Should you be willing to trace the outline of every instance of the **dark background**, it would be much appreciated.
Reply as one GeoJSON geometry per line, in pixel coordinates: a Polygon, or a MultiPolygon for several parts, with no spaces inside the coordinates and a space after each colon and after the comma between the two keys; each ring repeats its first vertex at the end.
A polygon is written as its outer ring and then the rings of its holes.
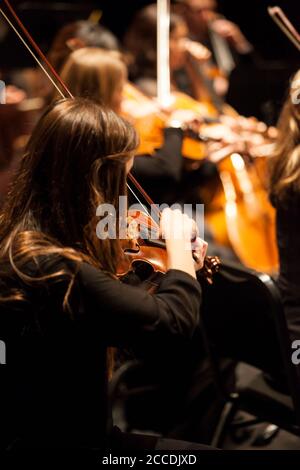
{"type": "MultiPolygon", "coordinates": [[[[265,58],[274,59],[279,59],[286,58],[287,56],[295,58],[300,62],[300,55],[298,52],[283,35],[270,18],[267,12],[267,7],[275,5],[281,6],[297,28],[300,30],[300,2],[296,0],[264,0],[219,0],[219,10],[229,19],[237,23],[241,28],[248,38],[265,58]]],[[[123,1],[111,0],[105,0],[97,3],[102,5],[104,13],[103,19],[111,29],[120,35],[124,32],[135,10],[145,5],[154,2],[143,0],[127,0],[123,1]]]]}
{"type": "MultiPolygon", "coordinates": [[[[87,0],[83,1],[77,0],[59,2],[12,0],[11,4],[16,8],[21,18],[37,40],[47,49],[53,36],[59,27],[66,22],[81,18],[86,18],[93,9],[99,9],[103,11],[101,22],[109,27],[121,39],[136,10],[152,2],[148,0],[101,0],[95,1],[87,0]]],[[[276,4],[282,7],[296,27],[300,30],[300,4],[298,0],[219,0],[220,11],[229,19],[239,24],[241,28],[248,38],[265,59],[286,60],[290,59],[300,62],[300,54],[278,29],[268,15],[267,6],[276,4]]],[[[0,4],[5,8],[2,0],[0,0],[0,4]]]]}
{"type": "MultiPolygon", "coordinates": [[[[231,90],[228,98],[230,103],[245,115],[253,114],[271,124],[275,123],[290,76],[300,67],[300,53],[289,41],[272,21],[267,12],[267,7],[275,4],[282,7],[285,12],[298,30],[300,30],[300,0],[219,0],[219,10],[229,19],[237,23],[253,45],[261,62],[258,68],[245,67],[236,73],[232,80],[231,90]]],[[[122,37],[136,11],[152,1],[142,0],[100,0],[96,1],[84,0],[59,2],[12,0],[12,4],[16,9],[22,20],[44,52],[48,50],[54,35],[63,24],[74,20],[87,18],[93,9],[98,9],[102,11],[101,23],[105,25],[115,33],[122,42],[122,37]]],[[[33,64],[30,56],[12,32],[8,31],[4,41],[0,42],[0,68],[29,66],[33,64]]],[[[5,10],[4,1],[0,0],[0,4],[5,10]]]]}

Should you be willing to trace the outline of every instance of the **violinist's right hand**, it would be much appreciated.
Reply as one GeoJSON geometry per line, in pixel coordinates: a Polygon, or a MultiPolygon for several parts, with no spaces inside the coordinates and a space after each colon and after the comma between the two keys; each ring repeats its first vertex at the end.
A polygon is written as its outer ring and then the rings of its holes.
{"type": "Polygon", "coordinates": [[[177,209],[175,210],[168,208],[163,210],[160,223],[160,229],[161,235],[165,240],[168,257],[168,269],[177,269],[185,272],[196,278],[196,270],[201,269],[203,266],[207,248],[207,243],[199,238],[197,228],[194,220],[190,218],[177,209]],[[192,249],[197,255],[197,261],[195,264],[193,256],[192,249]]]}

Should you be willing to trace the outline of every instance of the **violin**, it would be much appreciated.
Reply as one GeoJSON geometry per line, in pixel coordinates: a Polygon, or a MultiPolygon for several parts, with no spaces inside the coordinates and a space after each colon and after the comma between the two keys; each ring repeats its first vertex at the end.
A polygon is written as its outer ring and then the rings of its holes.
{"type": "MultiPolygon", "coordinates": [[[[10,4],[8,0],[3,0],[9,12],[7,14],[1,7],[0,12],[6,21],[11,27],[37,63],[51,82],[59,94],[63,98],[74,98],[72,94],[56,71],[49,62],[39,47],[33,39],[23,24],[10,4]],[[17,27],[13,24],[13,19],[16,23],[17,27]],[[8,16],[11,15],[12,21],[8,16]],[[29,45],[26,41],[26,38],[29,42],[29,45]],[[30,45],[32,46],[33,50],[31,49],[30,45]]],[[[164,245],[156,246],[152,243],[151,251],[147,251],[145,242],[143,246],[140,240],[134,245],[132,239],[130,242],[131,250],[128,244],[123,249],[126,255],[135,253],[135,264],[137,260],[142,261],[147,265],[153,266],[158,273],[157,264],[153,261],[161,258],[160,272],[166,272],[166,250],[164,245]],[[163,257],[165,257],[165,261],[163,264],[163,257]],[[162,251],[163,248],[164,253],[162,256],[162,251]],[[135,249],[131,248],[135,245],[135,249]]],[[[205,268],[203,271],[203,275],[209,274],[211,280],[212,275],[216,270],[219,265],[219,260],[211,257],[206,257],[205,268]]],[[[144,198],[147,203],[153,207],[157,207],[130,172],[127,178],[144,198]]],[[[146,223],[151,224],[154,229],[153,222],[151,216],[146,223]]],[[[120,266],[119,272],[124,271],[124,267],[120,266]]],[[[127,184],[134,196],[135,194],[131,187],[127,184]]],[[[133,258],[129,264],[129,266],[133,266],[133,258]]],[[[135,196],[138,202],[140,200],[135,196]]],[[[151,243],[150,241],[148,248],[151,243]]]]}
{"type": "MultiPolygon", "coordinates": [[[[237,144],[237,150],[240,143],[255,153],[257,148],[273,142],[276,137],[276,128],[268,128],[265,123],[259,121],[255,118],[246,118],[233,112],[219,116],[208,115],[206,105],[181,92],[171,93],[172,102],[169,111],[178,109],[190,112],[198,119],[197,129],[187,126],[184,135],[182,153],[183,157],[192,161],[210,160],[216,163],[222,159],[222,151],[219,158],[215,150],[223,148],[227,144],[237,144]],[[213,154],[209,145],[211,143],[216,143],[213,154]]],[[[153,154],[155,150],[163,145],[163,131],[169,118],[168,111],[162,110],[154,99],[147,96],[131,83],[127,82],[124,89],[124,96],[122,104],[122,115],[134,125],[140,136],[140,143],[137,154],[153,154]]]]}
{"type": "Polygon", "coordinates": [[[213,122],[217,121],[217,116],[208,111],[206,105],[195,100],[186,94],[179,92],[172,93],[171,97],[172,101],[169,106],[168,111],[162,109],[154,99],[147,96],[131,83],[127,82],[124,89],[124,96],[122,104],[122,115],[134,125],[140,136],[140,144],[137,154],[147,154],[152,155],[156,149],[162,147],[164,138],[163,131],[169,118],[170,112],[179,109],[193,112],[199,123],[197,131],[187,128],[183,140],[182,155],[186,158],[194,160],[201,160],[207,157],[205,143],[207,140],[205,133],[202,129],[200,122],[213,122]]]}
{"type": "MultiPolygon", "coordinates": [[[[167,271],[167,255],[165,242],[159,238],[159,226],[150,216],[138,210],[128,211],[129,226],[128,231],[129,237],[124,242],[122,247],[125,255],[118,267],[118,276],[122,277],[133,271],[137,274],[139,278],[144,284],[148,291],[152,292],[158,287],[161,276],[167,271]]],[[[220,262],[219,258],[215,256],[211,257],[206,256],[204,262],[203,267],[197,273],[197,278],[202,277],[211,285],[213,281],[213,275],[219,270],[220,262]]]]}

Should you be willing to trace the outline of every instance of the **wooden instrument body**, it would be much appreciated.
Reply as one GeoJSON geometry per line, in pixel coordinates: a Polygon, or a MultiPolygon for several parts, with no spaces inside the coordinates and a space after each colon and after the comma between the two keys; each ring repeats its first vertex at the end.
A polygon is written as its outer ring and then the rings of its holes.
{"type": "MultiPolygon", "coordinates": [[[[162,110],[154,100],[148,97],[130,83],[127,83],[124,90],[123,111],[123,116],[134,124],[140,136],[141,141],[138,150],[138,154],[147,154],[151,155],[159,148],[163,145],[164,138],[163,131],[168,117],[168,113],[162,110]]],[[[217,118],[217,115],[210,105],[203,104],[184,94],[185,93],[175,92],[171,96],[172,101],[168,111],[179,109],[193,111],[201,117],[206,117],[217,118]]],[[[206,157],[205,150],[205,145],[201,142],[189,137],[184,137],[182,153],[184,157],[195,160],[201,160],[206,157]]]]}
{"type": "MultiPolygon", "coordinates": [[[[168,268],[168,257],[165,242],[159,236],[159,226],[151,217],[141,211],[135,210],[128,213],[129,226],[131,225],[128,230],[129,238],[123,241],[122,246],[124,254],[123,260],[119,263],[117,275],[120,277],[126,276],[129,272],[134,271],[145,285],[151,290],[159,285],[162,275],[165,274],[168,268]]],[[[204,278],[208,283],[212,283],[214,273],[218,271],[220,263],[219,257],[206,256],[204,262],[202,269],[198,271],[198,275],[204,278]]]]}
{"type": "Polygon", "coordinates": [[[206,215],[205,219],[218,243],[225,246],[231,247],[242,263],[248,267],[262,272],[275,273],[278,269],[278,253],[276,239],[276,230],[275,211],[269,200],[265,182],[261,177],[266,171],[267,162],[265,158],[255,161],[237,154],[232,154],[218,164],[219,179],[212,198],[206,205],[206,215]]]}

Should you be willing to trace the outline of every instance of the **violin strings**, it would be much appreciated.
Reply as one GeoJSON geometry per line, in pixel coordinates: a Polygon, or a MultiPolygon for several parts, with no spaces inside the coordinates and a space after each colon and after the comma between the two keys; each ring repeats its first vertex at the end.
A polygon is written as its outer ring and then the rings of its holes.
{"type": "Polygon", "coordinates": [[[135,187],[144,198],[148,205],[155,209],[156,212],[158,216],[158,220],[161,216],[161,215],[160,211],[158,207],[152,200],[132,174],[133,173],[129,172],[128,177],[129,179],[135,187]]]}
{"type": "Polygon", "coordinates": [[[136,199],[141,206],[149,217],[152,219],[152,218],[147,208],[141,201],[137,195],[135,193],[128,183],[127,182],[127,187],[132,194],[136,199]]]}
{"type": "Polygon", "coordinates": [[[48,72],[38,58],[31,49],[26,42],[22,36],[7,16],[1,8],[0,7],[0,12],[10,26],[26,48],[40,67],[63,99],[65,96],[48,72]]]}

